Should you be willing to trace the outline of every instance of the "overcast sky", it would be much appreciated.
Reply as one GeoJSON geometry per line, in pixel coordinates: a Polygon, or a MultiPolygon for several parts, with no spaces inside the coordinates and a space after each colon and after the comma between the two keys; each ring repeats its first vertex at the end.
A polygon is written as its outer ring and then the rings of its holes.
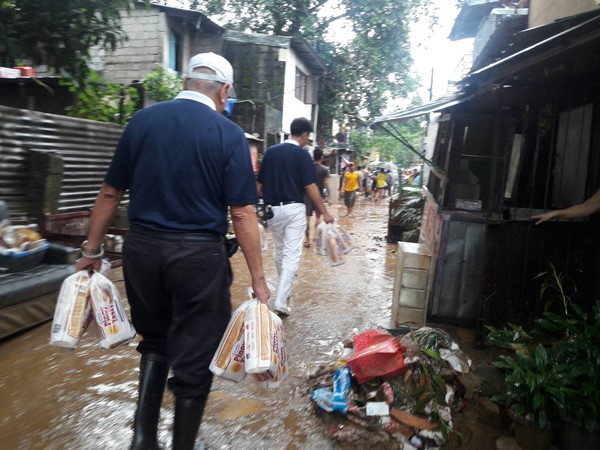
{"type": "MultiPolygon", "coordinates": [[[[412,54],[414,61],[413,71],[421,78],[421,87],[419,94],[422,100],[426,103],[430,101],[429,89],[433,72],[432,100],[434,100],[444,95],[447,91],[448,79],[457,77],[452,77],[461,58],[472,51],[473,41],[469,39],[453,42],[448,39],[451,30],[459,11],[453,0],[433,0],[439,11],[440,20],[434,31],[429,29],[428,23],[417,23],[413,25],[412,44],[412,54]]],[[[329,37],[340,39],[348,39],[353,32],[344,26],[344,20],[339,20],[332,26],[329,37]]],[[[328,16],[339,13],[338,1],[330,0],[331,9],[324,8],[320,15],[328,16]]],[[[388,109],[393,110],[408,106],[406,100],[399,100],[391,103],[388,109]]],[[[171,5],[180,7],[187,2],[179,0],[170,0],[171,5]]]]}
{"type": "Polygon", "coordinates": [[[448,39],[451,30],[459,11],[455,6],[453,1],[445,0],[434,0],[439,9],[440,19],[438,24],[432,35],[428,35],[427,24],[415,24],[413,31],[412,55],[415,63],[414,70],[421,77],[423,86],[420,93],[422,98],[425,102],[429,102],[429,94],[428,89],[430,84],[432,68],[434,73],[433,94],[433,101],[446,93],[448,80],[453,74],[460,60],[465,54],[472,51],[472,38],[453,42],[448,39]]]}

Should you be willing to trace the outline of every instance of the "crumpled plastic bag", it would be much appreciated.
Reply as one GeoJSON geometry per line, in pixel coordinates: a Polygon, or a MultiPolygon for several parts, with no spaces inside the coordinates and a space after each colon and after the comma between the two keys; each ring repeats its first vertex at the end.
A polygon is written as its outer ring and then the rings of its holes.
{"type": "Polygon", "coordinates": [[[380,377],[391,377],[399,374],[406,370],[406,366],[403,355],[405,350],[403,346],[390,334],[380,330],[369,330],[365,332],[357,335],[353,339],[355,346],[356,353],[347,360],[347,364],[350,368],[358,383],[362,384],[375,378],[380,377]]]}

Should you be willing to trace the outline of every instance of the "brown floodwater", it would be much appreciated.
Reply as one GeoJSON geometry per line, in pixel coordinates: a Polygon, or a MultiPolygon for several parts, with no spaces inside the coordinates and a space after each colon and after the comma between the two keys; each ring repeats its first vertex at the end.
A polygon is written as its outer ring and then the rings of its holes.
{"type": "MultiPolygon", "coordinates": [[[[386,244],[388,206],[359,201],[352,219],[344,217],[346,209],[340,204],[330,205],[330,211],[351,236],[356,247],[341,266],[331,267],[326,257],[315,255],[311,249],[304,249],[298,273],[294,283],[291,304],[294,313],[284,320],[286,333],[290,376],[279,389],[261,388],[250,376],[238,384],[215,378],[200,433],[210,449],[332,449],[343,448],[325,437],[323,423],[316,417],[310,399],[307,375],[322,362],[334,361],[341,351],[341,341],[350,337],[355,332],[378,326],[390,327],[392,291],[396,257],[396,245],[386,244]]],[[[0,450],[127,449],[132,436],[131,425],[135,407],[139,359],[134,342],[108,351],[99,348],[93,333],[86,333],[76,351],[49,347],[50,322],[0,343],[0,450]]],[[[240,252],[231,259],[235,276],[232,292],[234,307],[246,299],[250,278],[240,252]]],[[[168,392],[164,399],[158,438],[165,449],[170,448],[173,419],[173,397],[168,392]]],[[[267,232],[269,247],[264,254],[267,277],[275,284],[276,276],[270,239],[267,232]]],[[[122,272],[114,268],[110,276],[122,290],[122,272]]]]}

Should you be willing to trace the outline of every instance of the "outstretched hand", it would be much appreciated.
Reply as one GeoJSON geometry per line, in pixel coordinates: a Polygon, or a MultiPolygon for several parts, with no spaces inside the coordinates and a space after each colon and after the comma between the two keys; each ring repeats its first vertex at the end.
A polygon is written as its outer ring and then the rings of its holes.
{"type": "Polygon", "coordinates": [[[543,223],[552,219],[556,216],[556,211],[552,211],[545,213],[536,215],[531,217],[531,219],[536,221],[535,224],[536,225],[543,223]]]}

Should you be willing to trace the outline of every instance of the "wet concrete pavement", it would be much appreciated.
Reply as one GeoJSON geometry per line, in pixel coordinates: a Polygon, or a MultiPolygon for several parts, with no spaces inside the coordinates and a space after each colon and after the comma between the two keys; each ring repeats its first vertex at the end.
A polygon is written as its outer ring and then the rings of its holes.
{"type": "MultiPolygon", "coordinates": [[[[339,204],[330,206],[330,210],[352,237],[356,245],[343,266],[330,267],[327,258],[313,254],[312,249],[305,249],[294,285],[291,303],[293,314],[285,320],[289,360],[289,379],[278,389],[260,388],[250,376],[238,384],[215,378],[200,433],[211,449],[329,449],[348,448],[329,440],[324,434],[324,425],[315,415],[309,397],[307,374],[320,363],[332,361],[341,350],[340,342],[350,337],[353,332],[379,326],[390,327],[391,307],[396,245],[386,244],[388,208],[382,205],[362,201],[354,211],[354,218],[342,217],[346,210],[339,204]]],[[[0,343],[0,394],[2,414],[0,421],[0,449],[12,450],[27,449],[127,449],[132,435],[131,426],[135,405],[139,358],[133,343],[108,351],[100,349],[92,333],[84,335],[80,348],[72,351],[49,347],[50,322],[0,343]]],[[[242,255],[238,253],[232,259],[235,277],[232,293],[234,308],[246,299],[249,277],[242,255]]],[[[170,448],[173,398],[168,392],[164,399],[158,439],[165,448],[170,448]]],[[[271,243],[268,237],[269,247],[264,255],[267,278],[276,282],[271,243]]],[[[122,272],[116,268],[110,276],[122,288],[122,272]]]]}

